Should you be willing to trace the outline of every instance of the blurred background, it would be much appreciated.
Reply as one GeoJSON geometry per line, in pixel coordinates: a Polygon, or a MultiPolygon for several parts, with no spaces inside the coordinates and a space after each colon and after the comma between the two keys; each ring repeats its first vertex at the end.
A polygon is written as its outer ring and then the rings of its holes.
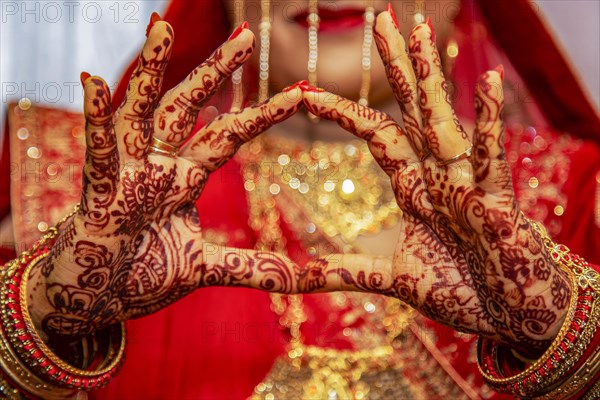
{"type": "Polygon", "coordinates": [[[77,111],[82,110],[82,92],[78,74],[84,70],[101,76],[114,88],[127,65],[141,48],[145,38],[145,30],[152,12],[157,10],[162,16],[169,1],[119,1],[111,0],[89,1],[20,1],[0,0],[0,84],[2,125],[3,127],[7,103],[27,96],[33,103],[42,103],[77,111]]]}
{"type": "MultiPolygon", "coordinates": [[[[119,1],[111,0],[89,1],[22,1],[0,0],[0,73],[2,108],[0,115],[4,127],[5,107],[9,101],[27,97],[34,102],[54,105],[78,111],[82,108],[82,94],[79,82],[79,73],[84,70],[104,77],[109,84],[114,87],[126,66],[142,45],[149,16],[154,10],[163,15],[169,1],[119,1]]],[[[562,45],[580,76],[597,107],[600,103],[600,0],[535,0],[536,4],[562,45]]]]}

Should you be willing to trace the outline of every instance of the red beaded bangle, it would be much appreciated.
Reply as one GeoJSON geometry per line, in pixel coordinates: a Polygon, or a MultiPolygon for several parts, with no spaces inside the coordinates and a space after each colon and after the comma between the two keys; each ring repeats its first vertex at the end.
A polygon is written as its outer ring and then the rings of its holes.
{"type": "Polygon", "coordinates": [[[592,386],[600,373],[599,359],[600,353],[595,342],[599,341],[600,313],[600,274],[595,271],[580,257],[570,254],[567,247],[556,245],[545,237],[545,243],[553,258],[570,277],[573,292],[566,318],[562,328],[548,350],[530,366],[523,371],[513,375],[504,371],[505,363],[500,359],[513,357],[508,349],[486,338],[480,338],[478,344],[478,364],[485,381],[497,391],[528,398],[554,399],[559,398],[572,398],[585,392],[592,386]],[[589,346],[593,341],[596,346],[589,346]]]}
{"type": "MultiPolygon", "coordinates": [[[[98,331],[82,340],[100,341],[100,336],[108,335],[108,350],[99,362],[92,362],[90,369],[79,369],[59,358],[41,339],[31,319],[26,298],[28,277],[32,268],[48,254],[61,225],[78,211],[77,205],[71,214],[65,217],[28,251],[23,252],[18,258],[10,262],[0,269],[0,303],[2,307],[0,338],[0,365],[7,379],[16,385],[16,389],[41,398],[50,398],[65,397],[78,390],[89,390],[104,386],[113,378],[122,365],[125,345],[125,323],[113,325],[104,330],[98,331]]],[[[3,390],[5,394],[14,392],[3,390]]]]}
{"type": "Polygon", "coordinates": [[[5,280],[0,295],[1,300],[5,307],[2,316],[3,333],[12,347],[27,366],[44,380],[65,388],[82,389],[88,390],[104,386],[114,377],[122,364],[125,341],[124,324],[108,327],[110,340],[109,350],[105,360],[96,370],[91,371],[79,369],[68,364],[55,355],[40,338],[34,327],[28,312],[25,294],[28,274],[32,267],[49,253],[49,247],[45,246],[25,255],[9,265],[5,275],[5,280]]]}

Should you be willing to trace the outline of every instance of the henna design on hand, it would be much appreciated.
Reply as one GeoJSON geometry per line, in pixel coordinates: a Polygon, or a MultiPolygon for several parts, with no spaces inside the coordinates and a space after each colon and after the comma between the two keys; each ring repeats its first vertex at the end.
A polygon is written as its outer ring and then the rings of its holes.
{"type": "Polygon", "coordinates": [[[139,317],[158,310],[198,288],[208,284],[257,285],[265,289],[290,292],[296,290],[288,273],[282,273],[277,257],[266,254],[254,254],[249,261],[227,257],[220,270],[227,272],[227,279],[218,280],[218,263],[207,265],[196,202],[210,173],[232,157],[240,145],[294,114],[302,101],[301,90],[296,87],[263,103],[234,113],[222,114],[190,138],[201,105],[214,94],[222,82],[251,55],[255,40],[251,32],[244,27],[160,100],[159,95],[164,72],[170,57],[174,36],[172,28],[165,22],[153,17],[144,46],[130,80],[126,98],[117,111],[113,113],[108,85],[101,78],[82,73],[81,77],[85,95],[84,110],[86,121],[86,159],[83,174],[81,209],[61,229],[49,256],[32,271],[29,282],[28,299],[34,323],[49,335],[84,335],[120,320],[139,317]],[[152,136],[176,146],[186,141],[187,146],[175,157],[147,151],[152,136]],[[250,266],[255,276],[252,282],[247,281],[248,272],[240,266],[250,266]]]}
{"type": "Polygon", "coordinates": [[[445,165],[437,162],[448,160],[470,148],[471,144],[452,109],[434,40],[431,24],[420,24],[410,33],[409,56],[403,57],[405,45],[389,12],[378,15],[375,27],[375,39],[386,68],[390,82],[404,115],[405,131],[389,117],[327,92],[307,87],[304,91],[304,103],[309,111],[322,118],[335,121],[344,128],[367,141],[374,157],[390,177],[397,201],[403,212],[401,236],[393,261],[382,275],[368,274],[364,267],[335,269],[349,289],[370,291],[398,297],[433,319],[457,329],[486,336],[505,343],[529,355],[534,355],[545,349],[560,328],[571,292],[566,278],[546,252],[542,240],[518,207],[512,186],[510,169],[504,155],[502,114],[503,110],[502,83],[503,72],[501,68],[483,74],[476,88],[477,121],[470,156],[445,165]],[[418,112],[409,106],[415,102],[415,91],[410,88],[412,76],[416,78],[418,112]],[[419,152],[425,144],[433,154],[423,160],[419,152]]]}

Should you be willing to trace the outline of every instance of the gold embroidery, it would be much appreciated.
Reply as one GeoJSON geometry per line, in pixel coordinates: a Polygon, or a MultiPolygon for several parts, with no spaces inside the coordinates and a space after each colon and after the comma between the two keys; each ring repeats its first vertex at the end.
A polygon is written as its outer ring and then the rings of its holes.
{"type": "Polygon", "coordinates": [[[74,205],[80,201],[81,191],[81,174],[85,151],[84,119],[82,113],[76,113],[34,105],[24,109],[14,104],[8,106],[11,162],[11,204],[13,219],[13,226],[18,252],[27,249],[74,205]]]}
{"type": "MultiPolygon", "coordinates": [[[[413,323],[414,311],[397,300],[376,295],[353,293],[315,294],[334,315],[342,329],[336,338],[350,342],[354,350],[341,350],[304,344],[300,328],[309,318],[301,295],[293,296],[272,295],[273,310],[280,316],[280,322],[289,332],[291,337],[288,353],[277,361],[264,381],[255,388],[254,398],[285,397],[285,393],[302,393],[303,398],[424,398],[433,394],[455,398],[466,398],[465,394],[424,346],[423,338],[418,338],[409,326],[413,323]],[[408,371],[420,371],[407,378],[408,371]],[[365,323],[354,326],[361,319],[365,323]]],[[[268,149],[263,148],[265,142],[255,141],[241,150],[238,156],[244,172],[249,209],[249,223],[259,236],[258,246],[282,252],[287,246],[280,224],[284,221],[294,237],[301,241],[309,256],[318,256],[326,248],[339,250],[334,238],[327,234],[320,222],[335,217],[326,213],[316,217],[319,208],[305,207],[308,201],[300,199],[303,193],[298,185],[308,181],[291,181],[296,175],[278,176],[272,169],[265,174],[249,175],[246,166],[260,164],[270,166],[281,161],[286,165],[295,159],[280,158],[283,152],[273,147],[275,142],[270,138],[268,149]]],[[[297,144],[286,142],[285,149],[300,163],[310,161],[305,155],[311,152],[291,151],[297,144]]],[[[394,199],[386,176],[381,186],[389,188],[387,193],[381,193],[380,199],[394,199]]],[[[372,171],[378,167],[369,155],[370,167],[361,159],[363,171],[372,171]]],[[[337,147],[332,153],[342,154],[345,146],[328,144],[328,148],[337,147]]],[[[314,186],[325,183],[316,180],[316,184],[307,186],[308,192],[320,193],[314,186]]],[[[354,237],[361,232],[375,232],[378,226],[367,230],[361,229],[345,238],[354,237]]],[[[324,222],[332,234],[341,228],[324,222]]],[[[344,201],[342,190],[338,201],[333,195],[329,202],[344,201]]],[[[353,251],[351,244],[341,251],[353,251]]],[[[374,180],[364,172],[363,179],[374,180]]],[[[349,204],[342,204],[340,209],[344,210],[349,204]]],[[[380,228],[385,218],[379,218],[380,228]]],[[[312,198],[318,199],[319,193],[312,198]]]]}
{"type": "MultiPolygon", "coordinates": [[[[79,200],[81,169],[84,151],[84,123],[82,114],[35,106],[25,110],[13,105],[9,107],[11,154],[14,169],[11,173],[11,197],[15,235],[18,243],[28,246],[37,239],[42,231],[59,219],[71,205],[79,200]]],[[[558,233],[561,227],[560,216],[567,206],[566,197],[562,190],[568,176],[570,161],[569,156],[579,149],[581,142],[565,135],[560,136],[541,131],[533,135],[531,129],[513,128],[514,136],[507,144],[507,154],[512,167],[517,171],[515,185],[519,193],[519,202],[530,217],[543,220],[552,235],[558,233]]],[[[369,384],[389,379],[397,384],[404,379],[402,373],[411,368],[423,370],[427,362],[415,362],[427,351],[422,344],[407,328],[406,316],[397,311],[390,311],[391,317],[381,311],[390,304],[374,296],[352,293],[321,295],[336,314],[347,308],[353,308],[354,313],[343,313],[348,328],[360,318],[367,316],[370,328],[360,329],[350,328],[351,332],[347,338],[358,348],[375,348],[389,344],[385,336],[400,332],[394,343],[404,355],[404,364],[376,372],[366,370],[358,382],[367,382],[367,387],[358,385],[351,390],[367,393],[370,398],[375,398],[375,393],[367,391],[369,384]],[[363,308],[368,304],[374,305],[376,312],[370,314],[363,308]],[[394,326],[387,331],[381,327],[394,326]]],[[[274,201],[270,185],[260,196],[258,191],[248,196],[259,200],[260,207],[249,205],[250,223],[254,231],[262,233],[261,242],[285,247],[285,239],[278,230],[265,229],[277,225],[282,218],[295,233],[306,232],[311,211],[298,202],[301,192],[290,187],[292,176],[284,182],[275,182],[279,187],[279,201],[274,201]],[[281,208],[285,209],[284,215],[278,215],[281,208]]],[[[429,357],[428,375],[420,381],[411,377],[409,391],[431,394],[435,385],[452,398],[459,398],[461,391],[454,382],[440,383],[451,378],[429,357]]],[[[315,223],[315,235],[301,235],[309,253],[317,255],[324,244],[340,245],[315,223]]],[[[254,142],[241,151],[247,154],[239,159],[256,164],[263,161],[263,149],[254,142]]],[[[205,235],[215,242],[226,240],[228,236],[206,231],[205,235]]],[[[375,217],[383,224],[393,222],[393,212],[375,217]]],[[[596,217],[600,227],[600,181],[596,203],[596,217]]],[[[360,229],[358,235],[377,231],[376,223],[370,227],[360,229]]],[[[299,361],[293,368],[303,368],[303,357],[294,357],[299,361]]],[[[374,201],[384,204],[385,192],[374,201]]],[[[344,226],[338,225],[332,235],[338,235],[344,226]]],[[[285,311],[290,309],[285,302],[281,308],[285,311]]],[[[348,238],[356,236],[355,232],[344,236],[348,238]]],[[[339,154],[346,154],[341,146],[339,154]]],[[[276,158],[272,158],[274,164],[280,161],[276,158]]],[[[289,355],[283,362],[289,364],[289,355]]],[[[281,151],[276,156],[286,153],[281,151]]]]}
{"type": "Polygon", "coordinates": [[[543,222],[551,236],[559,234],[562,228],[562,221],[561,217],[568,205],[564,187],[569,175],[571,164],[571,157],[582,147],[582,141],[565,134],[559,135],[545,130],[532,127],[524,127],[519,124],[512,124],[507,132],[511,134],[510,140],[506,140],[506,154],[515,178],[514,184],[519,205],[530,218],[543,222]]]}
{"type": "Polygon", "coordinates": [[[599,171],[596,175],[596,205],[594,208],[594,215],[596,218],[596,225],[599,229],[600,227],[600,173],[599,171]]]}
{"type": "Polygon", "coordinates": [[[244,176],[246,189],[251,192],[259,180],[270,179],[270,194],[275,195],[283,192],[296,204],[330,237],[339,236],[347,243],[353,243],[359,235],[372,234],[397,223],[400,213],[390,186],[389,178],[374,161],[365,142],[355,141],[333,146],[329,143],[314,142],[309,150],[302,149],[293,140],[277,139],[277,152],[261,159],[260,168],[244,176]]]}

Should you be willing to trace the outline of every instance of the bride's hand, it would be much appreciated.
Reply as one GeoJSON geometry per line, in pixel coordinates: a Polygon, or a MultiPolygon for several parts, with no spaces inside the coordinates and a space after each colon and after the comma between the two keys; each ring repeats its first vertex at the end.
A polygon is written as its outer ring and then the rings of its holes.
{"type": "Polygon", "coordinates": [[[368,266],[346,260],[343,268],[330,269],[329,273],[344,276],[341,287],[377,292],[395,296],[407,302],[429,317],[454,328],[483,335],[501,341],[530,354],[545,348],[557,333],[564,318],[570,293],[568,281],[549,256],[540,237],[517,205],[511,181],[511,172],[504,153],[502,116],[503,104],[501,68],[488,72],[481,77],[476,89],[476,127],[471,139],[461,126],[452,109],[434,41],[432,28],[426,23],[414,28],[410,36],[408,53],[393,16],[385,12],[378,16],[375,28],[375,38],[391,84],[403,113],[404,130],[388,115],[315,88],[304,87],[304,104],[316,116],[335,121],[344,128],[367,141],[374,157],[390,177],[397,201],[403,212],[401,235],[391,266],[382,262],[368,266]]]}
{"type": "MultiPolygon", "coordinates": [[[[181,83],[159,98],[163,74],[172,51],[174,36],[170,24],[153,17],[137,68],[131,76],[125,101],[113,112],[108,85],[99,77],[82,74],[84,89],[84,112],[86,120],[86,154],[80,210],[64,224],[48,257],[32,272],[28,287],[28,300],[33,320],[48,335],[84,335],[119,320],[141,316],[158,310],[201,286],[213,284],[260,284],[257,277],[250,283],[241,276],[236,279],[210,280],[211,274],[223,259],[236,253],[210,246],[210,255],[205,253],[195,202],[200,195],[209,174],[232,157],[240,145],[296,112],[302,100],[300,88],[293,86],[264,103],[233,113],[219,115],[190,138],[199,112],[204,102],[211,97],[226,78],[250,57],[255,43],[254,34],[243,25],[206,61],[191,72],[181,83]],[[168,154],[178,148],[178,154],[168,154]]],[[[244,255],[247,266],[257,254],[244,255]]]]}

